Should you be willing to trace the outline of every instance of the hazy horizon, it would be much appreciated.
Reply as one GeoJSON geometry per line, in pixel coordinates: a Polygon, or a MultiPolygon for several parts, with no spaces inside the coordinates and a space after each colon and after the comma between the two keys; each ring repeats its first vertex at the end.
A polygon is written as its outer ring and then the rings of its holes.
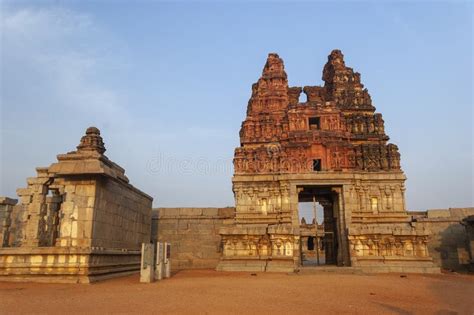
{"type": "Polygon", "coordinates": [[[244,120],[252,85],[260,76],[268,53],[275,52],[284,60],[290,86],[321,85],[322,70],[332,49],[342,49],[347,66],[359,72],[378,112],[382,113],[390,142],[397,144],[401,154],[401,165],[407,177],[406,190],[407,210],[474,206],[474,173],[472,86],[472,4],[460,2],[430,3],[272,3],[161,2],[157,1],[128,2],[88,1],[2,1],[1,20],[1,79],[0,196],[16,197],[15,189],[26,187],[26,178],[36,176],[35,167],[56,163],[56,155],[74,150],[87,127],[96,125],[101,131],[109,158],[124,168],[131,184],[154,197],[154,207],[234,206],[231,181],[233,151],[239,144],[240,123],[244,120]]]}

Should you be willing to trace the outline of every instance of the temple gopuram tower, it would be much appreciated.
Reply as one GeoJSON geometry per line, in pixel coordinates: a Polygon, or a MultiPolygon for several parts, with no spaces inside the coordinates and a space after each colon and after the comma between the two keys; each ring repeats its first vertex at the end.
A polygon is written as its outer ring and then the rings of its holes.
{"type": "Polygon", "coordinates": [[[324,239],[326,264],[358,267],[372,271],[395,271],[436,272],[427,250],[427,237],[429,233],[412,221],[405,208],[404,185],[406,178],[400,166],[400,155],[397,146],[388,142],[383,119],[372,104],[371,97],[361,82],[360,74],[346,66],[341,51],[335,49],[329,56],[322,75],[324,86],[289,87],[283,61],[276,53],[269,54],[261,77],[252,87],[252,95],[247,106],[247,115],[240,129],[240,147],[235,148],[233,186],[236,205],[235,220],[220,230],[223,252],[218,270],[293,271],[301,267],[299,203],[311,201],[319,203],[324,209],[324,239]],[[307,95],[307,102],[299,102],[302,91],[307,95]]]}

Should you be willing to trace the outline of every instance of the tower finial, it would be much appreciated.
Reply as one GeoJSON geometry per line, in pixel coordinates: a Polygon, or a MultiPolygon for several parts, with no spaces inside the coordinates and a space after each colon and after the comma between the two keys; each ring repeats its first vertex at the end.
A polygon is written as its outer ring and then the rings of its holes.
{"type": "Polygon", "coordinates": [[[94,127],[91,127],[87,128],[86,133],[81,139],[80,144],[77,146],[78,152],[94,151],[100,153],[98,154],[102,154],[106,151],[102,137],[100,135],[100,131],[98,128],[94,127]]]}
{"type": "Polygon", "coordinates": [[[277,53],[269,53],[268,56],[267,60],[262,73],[262,77],[272,77],[286,79],[287,77],[286,73],[284,69],[284,65],[283,61],[279,56],[277,53]]]}

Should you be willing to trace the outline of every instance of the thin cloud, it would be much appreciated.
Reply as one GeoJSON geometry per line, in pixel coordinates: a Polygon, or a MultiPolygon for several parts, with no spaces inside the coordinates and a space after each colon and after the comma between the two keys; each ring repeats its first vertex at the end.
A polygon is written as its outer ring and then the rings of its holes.
{"type": "Polygon", "coordinates": [[[2,97],[3,107],[27,107],[33,100],[47,107],[66,107],[70,110],[90,113],[94,115],[105,115],[116,118],[125,119],[127,114],[120,101],[121,97],[112,89],[100,84],[98,72],[102,70],[104,66],[101,61],[105,58],[100,54],[106,52],[108,47],[97,48],[97,37],[100,33],[97,27],[89,16],[60,8],[22,8],[17,10],[7,9],[3,12],[1,24],[2,28],[3,46],[2,51],[3,85],[4,93],[2,97]]]}
{"type": "Polygon", "coordinates": [[[94,125],[106,130],[108,134],[126,127],[130,124],[130,114],[124,105],[128,101],[125,93],[112,86],[109,79],[122,71],[118,58],[109,52],[118,50],[117,43],[96,24],[91,16],[57,7],[39,8],[31,6],[11,7],[3,6],[0,21],[1,32],[0,101],[1,112],[0,123],[1,135],[0,166],[1,180],[0,195],[15,196],[15,188],[24,186],[24,178],[31,176],[36,165],[47,165],[52,162],[55,154],[74,148],[74,138],[77,142],[87,126],[94,125]],[[25,150],[34,154],[26,154],[25,150]]]}

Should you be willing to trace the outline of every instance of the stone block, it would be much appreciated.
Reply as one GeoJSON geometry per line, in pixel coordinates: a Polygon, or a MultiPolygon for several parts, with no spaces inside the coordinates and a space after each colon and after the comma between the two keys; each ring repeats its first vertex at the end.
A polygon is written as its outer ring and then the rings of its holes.
{"type": "Polygon", "coordinates": [[[235,208],[231,207],[227,207],[229,208],[219,208],[218,210],[218,214],[221,218],[222,217],[230,218],[235,216],[235,208]]]}
{"type": "Polygon", "coordinates": [[[157,208],[157,212],[158,212],[160,218],[170,216],[175,216],[179,215],[179,208],[157,208]]]}
{"type": "Polygon", "coordinates": [[[450,211],[446,209],[429,209],[431,210],[427,210],[427,214],[428,218],[449,218],[451,215],[450,211]]]}
{"type": "Polygon", "coordinates": [[[88,207],[88,199],[89,197],[82,195],[77,195],[76,193],[74,200],[75,207],[76,206],[80,208],[84,208],[88,207]]]}
{"type": "Polygon", "coordinates": [[[18,202],[18,200],[17,199],[13,199],[8,197],[0,197],[0,205],[9,205],[13,206],[17,204],[18,202]]]}
{"type": "Polygon", "coordinates": [[[153,244],[143,243],[142,246],[141,264],[140,275],[140,282],[145,283],[149,283],[154,281],[154,270],[155,266],[154,261],[155,254],[154,250],[154,246],[153,244]]]}
{"type": "Polygon", "coordinates": [[[31,189],[27,188],[20,188],[16,190],[17,195],[21,197],[23,196],[30,195],[31,195],[32,191],[31,189]]]}
{"type": "Polygon", "coordinates": [[[208,217],[214,217],[218,216],[219,210],[218,208],[202,208],[202,215],[208,217]]]}
{"type": "Polygon", "coordinates": [[[75,190],[76,195],[88,197],[89,196],[94,196],[95,194],[95,186],[93,185],[77,185],[76,188],[76,192],[75,190]]]}
{"type": "Polygon", "coordinates": [[[202,209],[200,208],[180,208],[179,211],[179,215],[182,216],[201,216],[202,214],[202,209]]]}
{"type": "Polygon", "coordinates": [[[181,230],[188,230],[189,228],[189,223],[186,221],[179,221],[178,225],[178,229],[181,230]]]}
{"type": "Polygon", "coordinates": [[[159,224],[157,230],[157,231],[159,234],[160,235],[169,235],[176,234],[178,231],[178,222],[172,222],[174,223],[169,223],[159,224]]]}
{"type": "Polygon", "coordinates": [[[450,208],[449,210],[451,214],[452,217],[458,219],[463,219],[468,216],[470,215],[474,215],[474,208],[450,208]]]}

